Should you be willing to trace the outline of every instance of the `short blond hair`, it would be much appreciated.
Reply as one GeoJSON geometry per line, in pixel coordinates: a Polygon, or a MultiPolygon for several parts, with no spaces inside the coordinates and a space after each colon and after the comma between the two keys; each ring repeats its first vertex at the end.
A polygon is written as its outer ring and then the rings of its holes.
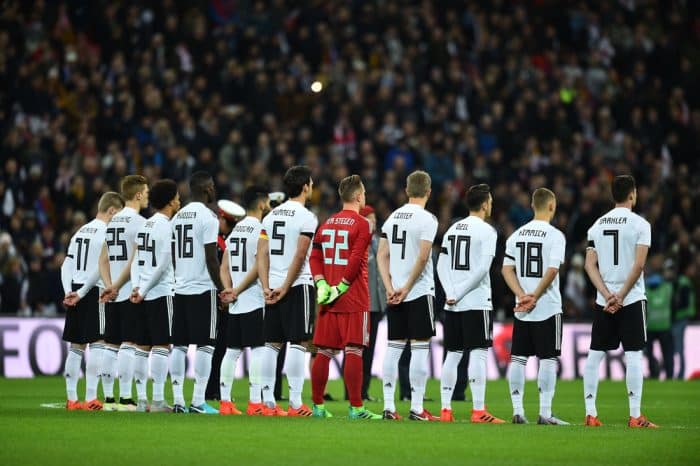
{"type": "Polygon", "coordinates": [[[352,202],[355,195],[362,189],[363,185],[362,181],[359,175],[354,174],[344,178],[339,184],[338,192],[343,202],[352,202]]]}
{"type": "Polygon", "coordinates": [[[125,204],[123,199],[118,193],[109,191],[103,194],[100,198],[98,205],[98,213],[106,213],[112,206],[117,210],[121,210],[125,204]]]}
{"type": "Polygon", "coordinates": [[[143,191],[144,187],[148,185],[148,181],[144,176],[140,175],[129,175],[124,177],[121,181],[120,188],[121,195],[125,201],[130,201],[135,198],[136,194],[143,191]]]}
{"type": "Polygon", "coordinates": [[[418,170],[413,172],[407,177],[406,192],[409,198],[422,198],[427,196],[431,186],[431,179],[429,174],[424,171],[418,170]]]}
{"type": "Polygon", "coordinates": [[[540,211],[545,210],[550,201],[555,201],[556,197],[554,193],[550,190],[546,188],[542,187],[537,189],[533,192],[532,199],[532,206],[535,211],[540,211]]]}

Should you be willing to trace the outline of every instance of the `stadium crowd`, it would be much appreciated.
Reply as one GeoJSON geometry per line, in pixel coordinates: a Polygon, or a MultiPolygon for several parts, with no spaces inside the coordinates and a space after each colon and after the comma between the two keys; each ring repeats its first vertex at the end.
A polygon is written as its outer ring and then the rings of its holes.
{"type": "MultiPolygon", "coordinates": [[[[488,182],[494,195],[493,218],[502,252],[505,238],[532,217],[528,195],[538,186],[549,186],[560,199],[554,225],[565,232],[568,242],[566,267],[562,269],[567,319],[589,318],[593,293],[582,268],[587,228],[611,206],[609,184],[614,174],[632,173],[640,185],[638,211],[653,227],[651,267],[660,272],[665,259],[673,273],[655,274],[665,280],[684,274],[697,290],[700,282],[700,172],[696,148],[700,147],[700,22],[697,2],[606,0],[562,4],[548,1],[492,2],[319,1],[297,2],[273,1],[14,1],[4,2],[0,17],[0,236],[0,311],[27,315],[60,312],[63,295],[58,274],[71,233],[95,214],[97,198],[129,173],[143,173],[152,183],[163,176],[181,181],[180,192],[187,198],[186,180],[194,170],[214,173],[218,197],[236,200],[253,181],[266,180],[273,191],[281,190],[281,177],[291,165],[302,163],[312,167],[315,189],[311,207],[322,222],[337,206],[336,185],[349,173],[361,174],[380,222],[405,200],[404,177],[415,168],[427,169],[434,182],[429,208],[439,219],[438,240],[455,218],[466,214],[463,196],[466,186],[488,182]],[[314,81],[321,83],[320,93],[310,90],[314,81]]],[[[513,304],[499,273],[492,273],[495,306],[501,319],[513,304]]]]}

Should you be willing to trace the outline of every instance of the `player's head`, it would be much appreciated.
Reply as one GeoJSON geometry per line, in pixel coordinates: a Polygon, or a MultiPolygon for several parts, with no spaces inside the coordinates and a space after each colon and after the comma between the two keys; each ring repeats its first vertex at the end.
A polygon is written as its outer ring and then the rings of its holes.
{"type": "Polygon", "coordinates": [[[358,207],[358,211],[364,207],[366,202],[365,195],[365,188],[359,175],[351,175],[341,180],[339,184],[338,192],[343,203],[346,204],[352,204],[358,207]]]}
{"type": "Polygon", "coordinates": [[[492,197],[489,185],[485,184],[478,184],[470,187],[467,192],[466,199],[468,208],[470,213],[476,213],[483,212],[485,218],[489,218],[491,216],[492,206],[492,197]]]}
{"type": "Polygon", "coordinates": [[[260,213],[263,217],[269,213],[271,209],[269,194],[268,190],[260,186],[255,185],[247,188],[243,195],[243,202],[246,210],[250,213],[260,213]]]}
{"type": "Polygon", "coordinates": [[[128,175],[121,180],[120,189],[121,195],[126,203],[134,203],[138,202],[138,206],[141,210],[148,206],[149,198],[149,192],[148,181],[144,176],[138,175],[128,175]]]}
{"type": "Polygon", "coordinates": [[[614,200],[616,204],[620,204],[630,202],[633,208],[636,203],[637,195],[635,179],[630,175],[619,175],[613,179],[611,188],[613,200],[614,200]]]}
{"type": "Polygon", "coordinates": [[[180,207],[180,200],[177,185],[172,179],[163,179],[156,182],[152,187],[150,193],[150,202],[152,207],[170,217],[178,211],[180,207]]]}
{"type": "Polygon", "coordinates": [[[285,173],[283,181],[287,198],[295,198],[304,195],[307,200],[311,196],[313,188],[313,182],[311,178],[311,170],[306,166],[293,166],[285,173]]]}
{"type": "Polygon", "coordinates": [[[208,172],[203,171],[199,171],[192,174],[190,178],[189,184],[191,196],[194,200],[206,203],[214,202],[216,196],[213,178],[208,172]]]}
{"type": "Polygon", "coordinates": [[[419,198],[426,199],[430,196],[431,190],[431,180],[430,176],[426,171],[417,170],[408,175],[406,183],[406,193],[409,198],[419,198]]]}
{"type": "Polygon", "coordinates": [[[125,204],[123,199],[117,192],[105,192],[100,198],[98,204],[98,216],[102,217],[108,223],[114,215],[123,208],[125,204]]]}
{"type": "Polygon", "coordinates": [[[553,217],[556,210],[556,196],[551,190],[542,187],[537,189],[533,192],[531,205],[536,215],[541,214],[548,215],[550,219],[553,217]]]}

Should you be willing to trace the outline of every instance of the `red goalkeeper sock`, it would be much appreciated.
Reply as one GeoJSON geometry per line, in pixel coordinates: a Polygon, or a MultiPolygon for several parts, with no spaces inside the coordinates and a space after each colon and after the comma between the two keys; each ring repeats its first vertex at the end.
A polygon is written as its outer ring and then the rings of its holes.
{"type": "Polygon", "coordinates": [[[362,353],[363,349],[359,347],[345,347],[345,357],[344,378],[348,393],[350,405],[354,407],[361,407],[363,404],[361,394],[363,375],[363,366],[362,353]]]}
{"type": "Polygon", "coordinates": [[[324,404],[324,395],[328,379],[330,358],[328,354],[326,354],[325,350],[320,350],[315,357],[311,371],[312,399],[314,404],[319,405],[324,404]]]}

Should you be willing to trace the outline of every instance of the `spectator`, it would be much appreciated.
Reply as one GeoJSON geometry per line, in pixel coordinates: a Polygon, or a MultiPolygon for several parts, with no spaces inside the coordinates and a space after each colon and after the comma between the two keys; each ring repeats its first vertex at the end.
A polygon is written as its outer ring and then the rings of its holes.
{"type": "Polygon", "coordinates": [[[695,316],[696,312],[695,290],[690,278],[695,275],[694,270],[695,264],[691,262],[686,267],[677,277],[674,283],[673,292],[673,323],[671,329],[673,340],[674,355],[678,355],[679,364],[676,379],[685,380],[685,330],[689,320],[695,316]]]}

